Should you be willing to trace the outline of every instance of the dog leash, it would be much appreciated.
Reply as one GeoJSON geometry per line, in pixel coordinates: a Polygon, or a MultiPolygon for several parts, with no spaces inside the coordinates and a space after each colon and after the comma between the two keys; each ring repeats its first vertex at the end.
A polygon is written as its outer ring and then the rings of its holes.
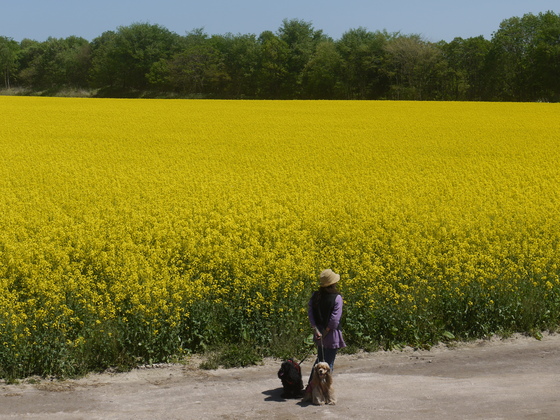
{"type": "MultiPolygon", "coordinates": [[[[320,338],[321,352],[321,356],[322,356],[320,361],[323,362],[325,362],[324,346],[323,342],[323,338],[325,334],[321,334],[320,338]]],[[[325,333],[328,334],[328,333],[329,332],[325,333]]]]}
{"type": "Polygon", "coordinates": [[[306,354],[302,360],[297,364],[300,365],[307,359],[307,358],[310,354],[313,349],[312,347],[306,354]]]}
{"type": "MultiPolygon", "coordinates": [[[[301,361],[297,364],[298,366],[302,364],[308,357],[310,355],[314,348],[314,346],[310,348],[301,361]]],[[[321,342],[322,357],[323,356],[321,361],[324,361],[324,349],[323,342],[323,338],[322,335],[320,340],[321,342]]]]}

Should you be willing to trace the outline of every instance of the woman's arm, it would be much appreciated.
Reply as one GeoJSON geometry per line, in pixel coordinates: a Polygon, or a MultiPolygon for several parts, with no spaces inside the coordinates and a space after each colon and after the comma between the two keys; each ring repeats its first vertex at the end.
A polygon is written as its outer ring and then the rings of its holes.
{"type": "Polygon", "coordinates": [[[333,330],[338,329],[339,324],[342,316],[343,300],[341,295],[338,295],[335,299],[334,307],[330,317],[327,325],[326,332],[333,330]]]}
{"type": "Polygon", "coordinates": [[[319,330],[316,325],[313,312],[313,305],[314,295],[313,295],[308,304],[308,315],[309,321],[311,326],[314,331],[314,335],[316,339],[320,339],[322,336],[321,332],[319,330]]]}

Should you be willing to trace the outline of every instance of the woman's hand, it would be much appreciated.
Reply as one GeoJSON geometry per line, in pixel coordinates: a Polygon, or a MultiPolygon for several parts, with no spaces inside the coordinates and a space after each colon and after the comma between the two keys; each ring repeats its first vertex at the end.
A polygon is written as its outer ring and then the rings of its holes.
{"type": "Polygon", "coordinates": [[[322,335],[318,328],[315,327],[314,329],[315,331],[315,339],[318,340],[322,338],[322,335]]]}

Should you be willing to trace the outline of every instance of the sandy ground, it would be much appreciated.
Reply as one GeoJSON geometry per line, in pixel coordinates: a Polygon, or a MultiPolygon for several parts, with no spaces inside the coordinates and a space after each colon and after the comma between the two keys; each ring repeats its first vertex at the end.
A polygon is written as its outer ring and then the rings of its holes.
{"type": "MultiPolygon", "coordinates": [[[[400,351],[339,355],[335,364],[334,385],[339,400],[336,406],[315,406],[296,400],[281,399],[281,384],[276,375],[281,361],[268,359],[260,366],[238,369],[206,371],[199,370],[194,359],[189,364],[140,369],[118,374],[93,374],[79,380],[49,381],[11,385],[0,383],[0,419],[208,419],[276,419],[280,420],[312,418],[343,419],[560,419],[560,335],[546,335],[541,341],[519,336],[504,340],[494,339],[460,344],[450,347],[440,345],[428,351],[417,351],[408,348],[400,351]]],[[[310,370],[311,359],[302,364],[305,382],[310,370]]]]}

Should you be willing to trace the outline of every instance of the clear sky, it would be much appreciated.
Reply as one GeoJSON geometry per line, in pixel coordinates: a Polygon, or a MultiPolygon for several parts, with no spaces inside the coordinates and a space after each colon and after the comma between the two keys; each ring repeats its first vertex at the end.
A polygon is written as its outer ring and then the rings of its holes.
{"type": "Polygon", "coordinates": [[[208,34],[259,34],[266,30],[276,31],[281,25],[283,19],[301,19],[312,23],[313,27],[337,40],[347,30],[363,27],[371,31],[384,30],[406,34],[419,34],[429,41],[450,41],[456,37],[466,38],[482,35],[489,40],[504,19],[531,12],[535,14],[550,10],[560,14],[560,0],[554,0],[382,0],[282,0],[276,1],[256,0],[21,0],[0,0],[0,34],[18,41],[27,38],[43,41],[49,37],[64,38],[73,35],[91,40],[106,31],[137,22],[158,24],[180,35],[201,27],[208,34]]]}

